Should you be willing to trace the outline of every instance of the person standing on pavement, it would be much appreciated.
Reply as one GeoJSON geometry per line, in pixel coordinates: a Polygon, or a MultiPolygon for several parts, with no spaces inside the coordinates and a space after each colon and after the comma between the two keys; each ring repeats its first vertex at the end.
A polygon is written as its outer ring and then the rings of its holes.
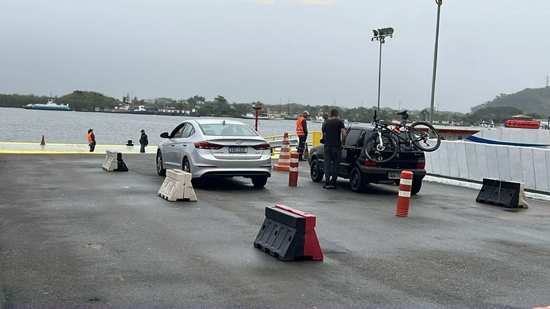
{"type": "Polygon", "coordinates": [[[94,152],[96,144],[95,133],[94,135],[93,129],[89,129],[87,135],[87,139],[89,147],[89,152],[94,152]]]}
{"type": "Polygon", "coordinates": [[[304,161],[303,154],[305,150],[308,133],[307,123],[307,119],[309,115],[309,111],[305,111],[297,118],[296,123],[296,133],[298,137],[299,141],[298,147],[297,150],[299,154],[299,161],[304,161]]]}
{"type": "Polygon", "coordinates": [[[346,132],[345,126],[342,120],[339,119],[339,113],[337,109],[331,110],[329,119],[324,122],[322,128],[324,147],[324,162],[325,184],[322,188],[329,189],[334,189],[336,185],[338,176],[337,172],[341,157],[342,145],[346,132]]]}
{"type": "Polygon", "coordinates": [[[145,132],[143,128],[141,131],[141,136],[139,140],[140,146],[140,153],[145,153],[145,149],[148,144],[148,137],[145,132]]]}

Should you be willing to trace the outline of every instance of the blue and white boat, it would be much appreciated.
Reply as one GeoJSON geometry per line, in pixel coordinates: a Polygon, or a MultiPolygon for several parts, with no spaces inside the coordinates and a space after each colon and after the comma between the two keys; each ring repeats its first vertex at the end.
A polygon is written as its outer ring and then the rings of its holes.
{"type": "Polygon", "coordinates": [[[47,103],[43,104],[28,104],[22,107],[26,109],[41,110],[64,111],[71,111],[70,105],[66,104],[58,104],[54,102],[52,101],[54,100],[49,100],[47,103]]]}
{"type": "Polygon", "coordinates": [[[527,147],[550,148],[550,131],[541,129],[526,129],[514,128],[498,127],[496,128],[483,128],[477,133],[467,138],[469,141],[478,143],[499,145],[527,147]]]}

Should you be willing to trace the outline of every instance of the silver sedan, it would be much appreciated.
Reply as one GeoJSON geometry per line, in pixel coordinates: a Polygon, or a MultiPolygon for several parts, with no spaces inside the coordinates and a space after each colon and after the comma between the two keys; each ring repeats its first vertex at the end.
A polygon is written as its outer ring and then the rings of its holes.
{"type": "Polygon", "coordinates": [[[241,176],[251,178],[255,187],[263,188],[271,174],[271,152],[270,145],[250,127],[238,121],[218,119],[193,119],[184,122],[176,127],[171,133],[165,132],[161,134],[162,140],[159,145],[156,160],[157,174],[164,176],[167,168],[180,168],[185,171],[192,173],[193,178],[210,177],[226,177],[241,176]]]}

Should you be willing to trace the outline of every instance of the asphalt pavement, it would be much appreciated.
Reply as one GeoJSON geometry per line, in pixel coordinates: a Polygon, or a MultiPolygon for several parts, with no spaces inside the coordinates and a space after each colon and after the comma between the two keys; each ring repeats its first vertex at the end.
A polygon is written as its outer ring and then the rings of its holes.
{"type": "Polygon", "coordinates": [[[90,155],[1,155],[0,160],[0,308],[63,308],[86,307],[162,308],[167,307],[238,308],[438,308],[442,307],[463,308],[528,308],[538,305],[550,305],[550,203],[528,199],[531,208],[517,212],[475,203],[476,190],[426,183],[419,195],[413,198],[409,218],[398,218],[394,216],[397,186],[372,185],[366,193],[351,193],[345,181],[340,182],[338,190],[328,191],[310,181],[304,165],[301,169],[298,188],[288,188],[288,174],[275,172],[264,190],[255,190],[247,179],[236,179],[197,184],[198,202],[167,202],[156,195],[163,179],[155,174],[153,155],[126,155],[125,159],[130,171],[126,173],[107,173],[101,169],[103,157],[90,155]],[[278,203],[317,214],[317,232],[326,257],[323,262],[282,262],[254,248],[253,242],[264,218],[264,208],[278,203]]]}

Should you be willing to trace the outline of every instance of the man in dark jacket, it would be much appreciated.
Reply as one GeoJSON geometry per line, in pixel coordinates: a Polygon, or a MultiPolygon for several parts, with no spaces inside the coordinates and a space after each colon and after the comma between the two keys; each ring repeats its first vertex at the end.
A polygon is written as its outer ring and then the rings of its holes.
{"type": "Polygon", "coordinates": [[[145,148],[148,144],[148,137],[143,129],[141,131],[141,136],[139,140],[140,146],[140,153],[145,153],[145,148]]]}
{"type": "Polygon", "coordinates": [[[342,149],[342,144],[345,137],[346,131],[344,123],[338,117],[338,110],[334,109],[331,110],[329,119],[324,122],[322,128],[324,148],[324,163],[325,183],[324,188],[329,189],[334,189],[336,184],[338,175],[337,172],[340,161],[342,149]]]}

